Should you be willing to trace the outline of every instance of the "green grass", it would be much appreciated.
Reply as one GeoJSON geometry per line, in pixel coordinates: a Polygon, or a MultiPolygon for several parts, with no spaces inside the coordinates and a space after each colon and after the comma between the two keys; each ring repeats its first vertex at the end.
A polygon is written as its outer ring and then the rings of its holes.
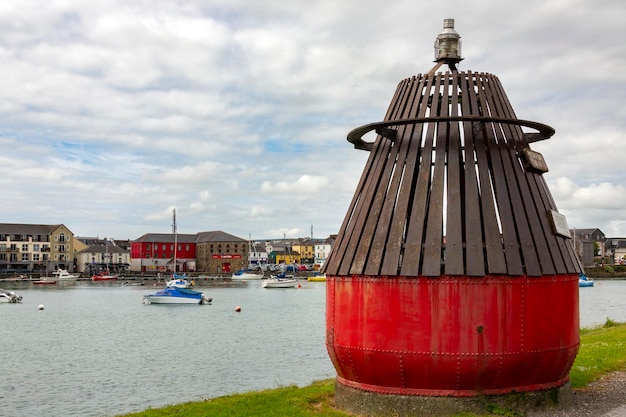
{"type": "Polygon", "coordinates": [[[240,417],[261,416],[265,417],[278,416],[282,417],[335,416],[348,416],[349,414],[333,409],[334,384],[333,380],[324,380],[302,388],[292,386],[269,390],[226,396],[199,402],[190,402],[157,409],[149,409],[142,412],[126,415],[126,417],[159,417],[168,416],[191,417],[209,416],[214,417],[240,417]]]}
{"type": "MultiPolygon", "coordinates": [[[[124,417],[161,417],[165,416],[192,417],[210,416],[215,417],[265,417],[269,416],[292,417],[347,417],[351,414],[334,409],[334,379],[317,382],[302,388],[292,386],[243,394],[231,395],[203,401],[179,404],[157,409],[149,409],[142,412],[124,415],[124,417]]],[[[569,376],[575,389],[583,387],[606,373],[626,368],[626,323],[618,323],[608,319],[604,325],[588,329],[581,329],[581,346],[569,376]]],[[[487,416],[515,416],[516,414],[506,410],[494,410],[487,416]]],[[[480,417],[470,413],[462,413],[454,417],[480,417]]]]}
{"type": "Polygon", "coordinates": [[[570,373],[570,378],[574,388],[579,388],[587,385],[594,380],[606,373],[626,368],[626,323],[618,323],[608,319],[603,326],[587,329],[581,329],[581,343],[579,351],[570,373]]]}

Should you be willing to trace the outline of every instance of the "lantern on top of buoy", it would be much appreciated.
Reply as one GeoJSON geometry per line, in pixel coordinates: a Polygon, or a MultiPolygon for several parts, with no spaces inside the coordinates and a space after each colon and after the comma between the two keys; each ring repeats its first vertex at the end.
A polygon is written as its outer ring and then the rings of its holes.
{"type": "Polygon", "coordinates": [[[552,137],[554,130],[547,125],[517,118],[498,78],[492,74],[457,70],[461,57],[460,38],[451,19],[446,19],[436,42],[436,66],[428,72],[400,81],[383,121],[364,125],[348,133],[349,142],[370,155],[324,270],[327,278],[326,346],[337,373],[336,402],[342,408],[370,415],[377,414],[363,405],[396,395],[396,404],[418,398],[451,397],[462,398],[518,392],[549,393],[568,385],[570,369],[579,347],[578,274],[583,270],[573,249],[564,216],[559,213],[542,175],[548,170],[541,154],[529,148],[532,143],[552,137]],[[376,130],[376,140],[367,143],[361,136],[376,130]],[[436,72],[444,64],[449,71],[436,72]]]}

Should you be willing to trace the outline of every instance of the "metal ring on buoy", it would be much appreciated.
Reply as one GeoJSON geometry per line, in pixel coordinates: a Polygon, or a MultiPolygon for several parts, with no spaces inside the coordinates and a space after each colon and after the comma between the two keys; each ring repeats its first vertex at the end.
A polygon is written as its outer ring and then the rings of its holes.
{"type": "Polygon", "coordinates": [[[551,127],[542,123],[519,119],[515,119],[483,116],[438,116],[434,117],[423,117],[393,120],[371,123],[356,128],[349,132],[347,136],[347,140],[352,143],[356,149],[371,151],[374,142],[366,142],[361,137],[374,129],[380,135],[393,141],[396,138],[397,130],[389,129],[390,126],[400,126],[413,124],[455,121],[470,121],[486,123],[499,123],[523,126],[538,130],[538,133],[523,133],[524,137],[529,143],[547,139],[554,135],[555,130],[551,127]]]}

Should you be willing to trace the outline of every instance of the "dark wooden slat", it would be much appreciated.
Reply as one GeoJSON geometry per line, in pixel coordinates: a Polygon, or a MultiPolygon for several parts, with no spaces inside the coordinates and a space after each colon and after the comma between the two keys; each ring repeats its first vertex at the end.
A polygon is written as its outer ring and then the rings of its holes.
{"type": "MultiPolygon", "coordinates": [[[[348,231],[356,205],[363,190],[371,168],[378,153],[373,149],[370,153],[363,172],[361,176],[355,193],[352,199],[339,231],[335,244],[323,268],[323,272],[333,275],[337,274],[344,255],[347,248],[347,243],[350,238],[348,231]]],[[[399,83],[393,96],[389,107],[386,115],[390,115],[393,107],[397,102],[402,90],[403,82],[399,83]]]]}
{"type": "MultiPolygon", "coordinates": [[[[521,172],[516,156],[511,154],[511,149],[509,143],[513,138],[506,137],[507,130],[507,126],[497,126],[494,133],[498,143],[497,148],[499,150],[508,190],[511,197],[510,203],[513,210],[515,226],[516,227],[526,275],[533,276],[541,276],[541,270],[534,241],[530,229],[524,204],[525,199],[520,189],[519,184],[520,176],[516,175],[521,172]]],[[[489,76],[487,79],[491,84],[486,96],[490,106],[492,116],[496,115],[502,112],[501,104],[496,101],[495,95],[498,87],[492,84],[489,76]]]]}
{"type": "MultiPolygon", "coordinates": [[[[422,269],[422,275],[429,276],[437,276],[441,275],[441,263],[443,228],[443,215],[445,167],[446,154],[448,135],[447,123],[436,123],[436,134],[435,161],[428,205],[428,212],[426,218],[426,237],[424,243],[424,257],[422,269]]],[[[443,92],[436,92],[440,97],[440,105],[436,108],[437,112],[436,116],[448,116],[448,94],[449,88],[446,77],[440,75],[443,92]]]]}
{"type": "MultiPolygon", "coordinates": [[[[341,255],[337,265],[336,274],[341,275],[347,275],[356,249],[356,245],[360,237],[361,227],[363,216],[367,215],[366,203],[368,189],[371,187],[370,182],[378,175],[379,167],[384,159],[386,150],[389,146],[389,140],[383,138],[379,135],[371,152],[372,156],[362,175],[362,185],[357,191],[353,199],[354,207],[350,212],[352,216],[346,226],[346,234],[343,238],[341,245],[341,255]]],[[[406,82],[401,82],[398,87],[386,114],[385,118],[389,118],[400,104],[400,99],[406,86],[406,82]]]]}
{"type": "MultiPolygon", "coordinates": [[[[447,204],[445,241],[445,275],[461,275],[465,274],[463,251],[463,208],[461,178],[461,170],[463,163],[461,156],[461,149],[459,127],[458,123],[448,123],[447,186],[447,204]]],[[[448,113],[452,116],[458,116],[459,87],[457,74],[451,74],[448,78],[448,82],[451,86],[449,96],[451,101],[448,113]]]]}
{"type": "MultiPolygon", "coordinates": [[[[491,180],[490,167],[485,138],[485,131],[480,129],[481,125],[475,125],[476,131],[473,136],[478,164],[480,187],[481,194],[480,199],[482,211],[484,234],[488,266],[488,270],[490,274],[506,274],[508,270],[507,260],[500,229],[498,225],[498,218],[500,213],[496,210],[495,203],[495,190],[491,180]]],[[[473,104],[472,115],[482,116],[479,106],[480,101],[474,90],[473,85],[469,85],[470,102],[473,104]]],[[[472,82],[479,86],[480,74],[474,73],[472,82]]]]}
{"type": "MultiPolygon", "coordinates": [[[[363,173],[363,177],[364,181],[359,193],[355,195],[356,201],[348,223],[342,237],[342,242],[337,255],[337,262],[335,272],[338,275],[347,275],[348,270],[353,258],[355,247],[355,241],[358,241],[358,235],[361,231],[358,227],[359,219],[363,216],[365,211],[363,202],[372,177],[375,175],[379,164],[380,157],[384,151],[386,139],[379,137],[375,142],[371,152],[372,156],[372,162],[363,173]]],[[[328,271],[331,275],[334,273],[328,271]]],[[[336,248],[339,245],[335,244],[336,248]]]]}
{"type": "MultiPolygon", "coordinates": [[[[392,242],[393,218],[404,221],[407,217],[406,206],[398,203],[400,195],[400,188],[404,173],[405,165],[410,162],[406,160],[411,144],[411,139],[415,126],[401,126],[398,130],[396,142],[398,153],[395,169],[392,180],[385,199],[381,213],[379,224],[376,230],[369,258],[365,271],[365,275],[377,275],[381,273],[381,265],[389,258],[387,263],[395,261],[395,268],[391,274],[398,274],[398,259],[401,247],[401,237],[392,242]]],[[[405,109],[399,118],[408,118],[414,116],[420,103],[421,94],[423,83],[423,79],[419,82],[413,80],[405,109]]]]}
{"type": "MultiPolygon", "coordinates": [[[[483,137],[485,141],[488,152],[487,154],[490,162],[490,167],[491,179],[494,185],[495,197],[502,229],[502,237],[504,244],[505,257],[507,262],[507,270],[509,275],[524,275],[518,237],[514,222],[513,210],[511,204],[504,168],[502,164],[501,153],[495,134],[495,129],[492,123],[486,123],[483,132],[483,137]]],[[[489,110],[489,105],[485,95],[485,89],[489,87],[485,86],[484,74],[480,74],[478,79],[479,85],[479,101],[484,115],[490,115],[489,110]]]]}
{"type": "MultiPolygon", "coordinates": [[[[568,271],[568,273],[581,273],[584,269],[580,262],[580,260],[575,253],[571,240],[557,235],[555,235],[555,238],[562,254],[568,271]]],[[[547,185],[543,176],[538,178],[538,185],[545,191],[542,193],[548,200],[550,209],[558,212],[556,204],[551,194],[548,189],[547,185]]]]}
{"type": "MultiPolygon", "coordinates": [[[[341,268],[340,272],[347,271],[351,274],[362,274],[367,260],[372,239],[377,226],[379,213],[386,193],[389,179],[395,163],[395,155],[397,149],[390,140],[386,140],[381,157],[379,158],[377,168],[369,180],[365,192],[363,201],[364,203],[360,211],[356,226],[357,234],[353,235],[348,247],[352,255],[352,259],[345,269],[341,268]]],[[[407,96],[409,92],[411,83],[405,80],[400,98],[391,112],[390,119],[396,119],[403,110],[407,103],[407,96]]]]}
{"type": "MultiPolygon", "coordinates": [[[[503,128],[504,134],[507,139],[511,169],[515,176],[524,212],[524,216],[520,213],[520,227],[529,231],[528,236],[520,233],[522,243],[527,249],[525,253],[525,265],[530,276],[551,275],[555,274],[555,267],[548,246],[545,233],[540,221],[540,216],[545,216],[545,212],[539,213],[530,189],[529,176],[533,173],[528,173],[521,166],[517,149],[525,145],[525,140],[520,126],[508,124],[504,124],[503,128]],[[532,256],[529,260],[527,253],[532,256]],[[530,252],[534,249],[534,253],[530,252]]],[[[516,118],[500,82],[493,76],[492,83],[498,88],[492,88],[494,101],[496,102],[495,110],[498,116],[514,119],[516,118]]]]}
{"type": "Polygon", "coordinates": [[[530,183],[531,192],[537,205],[538,216],[546,238],[546,243],[557,274],[564,274],[568,272],[561,252],[557,242],[556,237],[549,219],[548,220],[549,207],[547,204],[547,200],[542,194],[538,183],[540,175],[531,173],[528,173],[532,176],[530,183]]]}
{"type": "MultiPolygon", "coordinates": [[[[471,123],[463,123],[465,148],[464,181],[464,216],[462,220],[465,227],[465,250],[466,274],[470,276],[481,276],[485,275],[485,259],[483,246],[482,227],[482,219],[479,200],[480,201],[478,182],[476,171],[477,170],[472,125],[471,123]]],[[[469,90],[473,88],[472,77],[468,73],[468,77],[463,77],[461,83],[461,96],[462,114],[467,115],[471,115],[470,99],[469,90]]],[[[499,241],[499,232],[497,235],[499,241]]]]}
{"type": "MultiPolygon", "coordinates": [[[[420,275],[420,268],[422,245],[422,240],[425,226],[426,206],[428,200],[430,184],[430,168],[432,160],[432,154],[434,134],[434,122],[427,125],[425,139],[422,148],[420,165],[414,190],[411,193],[412,199],[410,214],[407,222],[406,241],[405,247],[402,259],[401,275],[408,276],[416,276],[420,275]]],[[[432,97],[430,109],[437,108],[439,97],[438,93],[433,95],[433,92],[438,92],[440,77],[429,77],[429,82],[426,91],[426,95],[432,97]]]]}

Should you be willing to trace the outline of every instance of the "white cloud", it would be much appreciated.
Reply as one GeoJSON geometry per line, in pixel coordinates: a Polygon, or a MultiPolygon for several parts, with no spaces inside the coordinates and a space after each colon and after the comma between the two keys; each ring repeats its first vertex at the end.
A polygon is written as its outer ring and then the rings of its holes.
{"type": "Polygon", "coordinates": [[[283,181],[272,183],[268,181],[263,182],[261,186],[261,191],[265,193],[287,193],[310,194],[315,193],[323,189],[329,183],[328,178],[322,176],[302,175],[293,182],[283,181]]]}

